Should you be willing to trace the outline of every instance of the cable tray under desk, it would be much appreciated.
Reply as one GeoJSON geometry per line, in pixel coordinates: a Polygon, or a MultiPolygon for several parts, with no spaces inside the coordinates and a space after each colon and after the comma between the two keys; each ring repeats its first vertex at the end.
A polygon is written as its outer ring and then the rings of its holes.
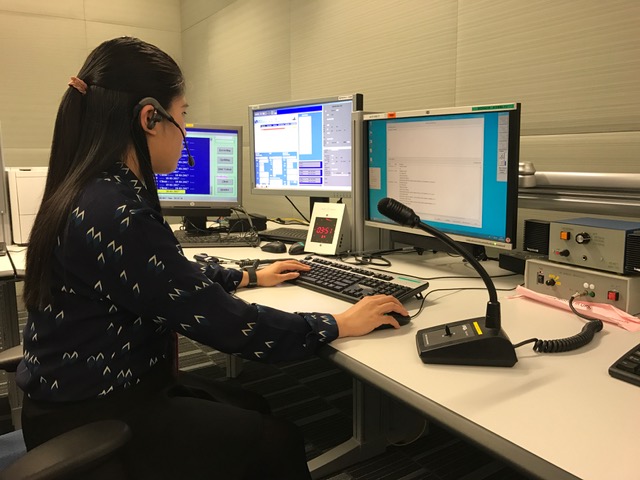
{"type": "Polygon", "coordinates": [[[234,232],[230,233],[224,232],[216,232],[192,233],[181,230],[175,230],[174,234],[181,245],[186,248],[207,247],[257,247],[260,243],[260,239],[257,233],[245,232],[234,232]]]}

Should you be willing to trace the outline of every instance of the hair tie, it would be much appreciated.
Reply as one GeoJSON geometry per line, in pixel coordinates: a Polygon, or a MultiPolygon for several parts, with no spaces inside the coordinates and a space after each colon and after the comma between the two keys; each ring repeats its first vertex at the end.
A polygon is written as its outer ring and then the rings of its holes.
{"type": "Polygon", "coordinates": [[[77,77],[73,76],[71,76],[68,85],[74,88],[84,96],[87,92],[87,84],[82,80],[77,77]]]}

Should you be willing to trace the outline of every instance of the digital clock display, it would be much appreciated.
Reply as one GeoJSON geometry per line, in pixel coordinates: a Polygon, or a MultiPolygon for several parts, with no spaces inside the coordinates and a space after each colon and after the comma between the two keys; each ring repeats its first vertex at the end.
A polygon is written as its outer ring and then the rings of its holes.
{"type": "Polygon", "coordinates": [[[324,217],[318,217],[314,223],[311,237],[311,241],[313,242],[331,244],[333,241],[337,224],[338,218],[324,217]]]}

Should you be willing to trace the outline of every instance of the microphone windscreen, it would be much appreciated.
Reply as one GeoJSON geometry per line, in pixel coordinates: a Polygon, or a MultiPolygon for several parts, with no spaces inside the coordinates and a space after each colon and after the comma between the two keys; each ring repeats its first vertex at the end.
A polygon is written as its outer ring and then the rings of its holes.
{"type": "Polygon", "coordinates": [[[401,225],[413,227],[420,223],[420,219],[411,208],[408,207],[394,199],[386,197],[378,202],[378,211],[395,222],[401,225]]]}

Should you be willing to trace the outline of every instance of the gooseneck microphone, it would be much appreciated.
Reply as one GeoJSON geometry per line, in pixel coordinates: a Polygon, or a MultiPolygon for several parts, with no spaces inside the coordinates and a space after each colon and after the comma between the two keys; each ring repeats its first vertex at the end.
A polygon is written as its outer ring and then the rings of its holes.
{"type": "Polygon", "coordinates": [[[417,214],[409,207],[394,199],[386,197],[378,202],[379,212],[400,225],[420,228],[449,246],[471,264],[481,277],[488,291],[489,295],[485,316],[418,331],[416,337],[419,354],[424,363],[497,366],[513,366],[517,361],[515,349],[501,327],[501,312],[496,289],[488,273],[475,257],[447,235],[434,227],[422,222],[417,214]]]}
{"type": "Polygon", "coordinates": [[[138,104],[138,109],[135,113],[136,115],[143,106],[152,105],[155,111],[154,113],[147,123],[147,127],[152,130],[158,121],[161,121],[163,117],[178,128],[183,138],[183,144],[186,150],[188,157],[188,164],[191,168],[195,165],[195,161],[190,153],[188,143],[186,139],[186,136],[183,130],[175,120],[160,104],[154,97],[144,97],[138,104]]]}

